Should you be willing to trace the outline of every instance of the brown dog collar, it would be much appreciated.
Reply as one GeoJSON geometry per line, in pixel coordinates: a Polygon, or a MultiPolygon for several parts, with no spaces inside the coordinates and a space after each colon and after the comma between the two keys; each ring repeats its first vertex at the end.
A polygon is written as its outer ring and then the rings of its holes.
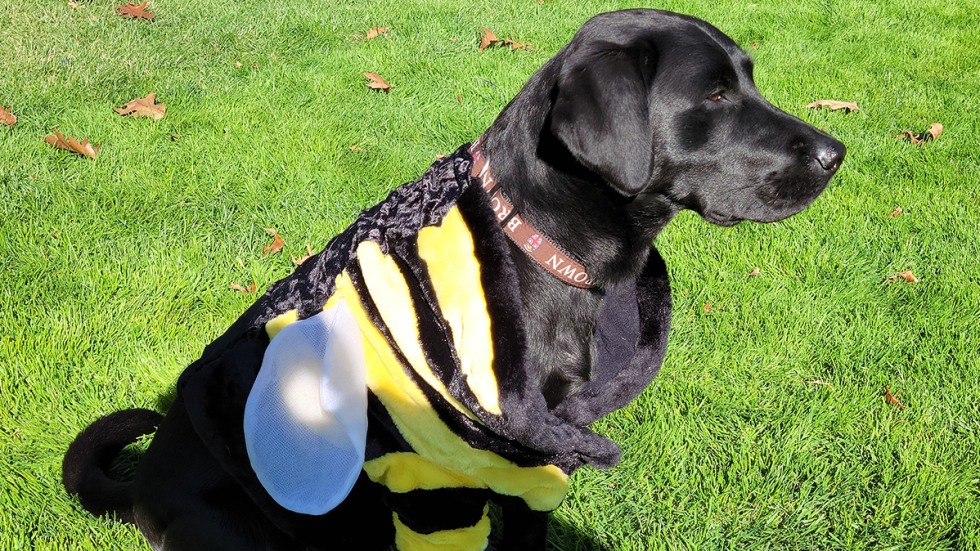
{"type": "Polygon", "coordinates": [[[592,278],[581,263],[573,259],[552,241],[517,212],[512,203],[506,196],[491,173],[489,161],[482,150],[482,136],[471,145],[469,152],[473,159],[472,176],[480,182],[481,186],[490,196],[491,205],[496,219],[505,233],[517,246],[551,274],[565,283],[583,289],[592,287],[592,278]]]}

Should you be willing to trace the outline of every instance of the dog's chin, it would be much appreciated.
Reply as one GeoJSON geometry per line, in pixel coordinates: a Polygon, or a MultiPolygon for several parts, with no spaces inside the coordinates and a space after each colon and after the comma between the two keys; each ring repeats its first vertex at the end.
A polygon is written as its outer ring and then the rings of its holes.
{"type": "Polygon", "coordinates": [[[772,223],[781,221],[795,215],[804,210],[809,205],[810,201],[789,208],[777,210],[755,211],[756,212],[733,214],[710,210],[699,213],[703,219],[712,224],[724,227],[729,227],[734,226],[743,221],[759,223],[772,223]]]}
{"type": "Polygon", "coordinates": [[[735,225],[744,220],[744,218],[737,217],[725,214],[715,211],[706,211],[699,213],[703,219],[712,224],[724,227],[730,227],[735,225]]]}

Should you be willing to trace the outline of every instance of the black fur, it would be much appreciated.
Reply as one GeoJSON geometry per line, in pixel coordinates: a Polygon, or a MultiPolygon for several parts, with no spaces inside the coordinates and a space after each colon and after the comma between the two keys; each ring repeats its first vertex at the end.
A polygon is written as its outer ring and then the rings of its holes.
{"type": "MultiPolygon", "coordinates": [[[[845,157],[844,144],[768,104],[752,83],[752,60],[722,33],[702,20],[655,10],[628,10],[599,15],[586,23],[573,40],[538,71],[484,134],[484,150],[493,163],[494,175],[521,214],[590,270],[596,287],[584,290],[562,284],[515,248],[512,255],[528,345],[528,377],[543,389],[549,408],[566,420],[586,422],[608,412],[610,403],[619,403],[615,376],[600,388],[580,389],[592,378],[603,353],[614,356],[595,329],[608,291],[633,285],[648,264],[651,242],[678,211],[691,208],[711,223],[728,226],[743,220],[774,222],[801,211],[820,194],[845,157]]],[[[160,423],[157,414],[121,412],[102,419],[81,433],[67,453],[64,466],[65,487],[92,513],[115,512],[120,519],[137,523],[153,544],[167,550],[206,549],[296,549],[325,537],[315,548],[374,549],[391,542],[390,514],[384,491],[358,493],[326,516],[269,520],[214,458],[188,421],[188,409],[203,407],[192,395],[178,396],[129,485],[112,481],[104,474],[111,457],[127,443],[160,423]],[[342,534],[365,523],[372,527],[345,541],[342,534]]],[[[504,549],[543,549],[547,517],[516,503],[503,503],[504,549]]],[[[669,288],[638,289],[639,300],[648,308],[669,310],[669,288]]],[[[241,339],[243,350],[263,348],[262,336],[231,331],[208,351],[223,349],[230,339],[241,339]]],[[[640,338],[654,341],[666,335],[666,327],[642,328],[640,338]]],[[[410,521],[423,528],[433,522],[426,511],[419,511],[410,521]]],[[[633,359],[659,367],[663,346],[652,356],[633,359]]],[[[213,358],[204,352],[208,362],[234,362],[235,358],[213,358]]],[[[456,511],[467,518],[477,514],[476,509],[456,511]]],[[[625,311],[625,323],[636,316],[625,311]]],[[[435,501],[446,493],[431,493],[435,501]]]]}

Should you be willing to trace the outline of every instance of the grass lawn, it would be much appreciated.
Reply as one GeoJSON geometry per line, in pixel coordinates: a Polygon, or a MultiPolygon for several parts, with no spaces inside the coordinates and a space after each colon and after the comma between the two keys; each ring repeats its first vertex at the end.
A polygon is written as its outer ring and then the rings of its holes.
{"type": "MultiPolygon", "coordinates": [[[[593,13],[637,4],[522,0],[345,2],[156,0],[153,22],[122,19],[111,1],[0,1],[0,104],[20,117],[14,127],[0,126],[0,534],[0,549],[148,549],[135,529],[87,515],[60,487],[60,458],[74,435],[99,415],[131,406],[160,407],[179,373],[256,298],[228,288],[255,282],[260,291],[292,270],[291,258],[321,247],[362,209],[421,173],[435,157],[477,137],[528,78],[593,13]],[[164,119],[120,117],[111,109],[153,91],[168,110],[164,119]],[[42,140],[55,129],[103,146],[95,161],[50,147],[42,140]],[[533,49],[477,51],[481,26],[533,49]],[[287,243],[282,254],[263,256],[267,227],[275,227],[287,243]],[[369,90],[362,72],[375,71],[393,85],[390,95],[369,90]],[[369,42],[363,35],[374,25],[391,29],[369,42]]],[[[774,104],[832,133],[848,145],[847,161],[825,194],[803,214],[777,224],[718,228],[684,212],[656,242],[670,267],[675,304],[673,330],[662,374],[633,405],[597,423],[597,429],[623,445],[623,463],[612,470],[583,469],[574,475],[571,492],[552,522],[551,550],[742,549],[980,549],[980,121],[980,54],[976,39],[980,13],[974,1],[824,0],[818,2],[667,0],[650,6],[685,12],[710,20],[754,55],[758,85],[774,104]],[[938,140],[918,146],[895,138],[904,130],[924,131],[935,121],[946,128],[938,140]],[[861,112],[810,110],[804,105],[818,99],[857,101],[861,112]],[[913,284],[889,277],[906,269],[919,279],[913,284]],[[886,386],[905,408],[885,401],[886,386]]]]}

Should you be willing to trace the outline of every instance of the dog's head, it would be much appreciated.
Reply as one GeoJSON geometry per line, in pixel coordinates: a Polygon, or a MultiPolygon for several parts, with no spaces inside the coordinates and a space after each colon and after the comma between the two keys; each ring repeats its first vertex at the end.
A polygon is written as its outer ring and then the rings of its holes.
{"type": "Polygon", "coordinates": [[[552,94],[549,129],[578,162],[599,176],[625,197],[666,196],[676,207],[693,209],[710,222],[729,226],[743,220],[773,222],[800,212],[820,194],[840,166],[846,152],[843,143],[771,105],[758,91],[753,81],[753,60],[730,39],[710,24],[694,18],[655,10],[627,10],[602,14],[588,21],[559,55],[560,67],[552,94]]]}

